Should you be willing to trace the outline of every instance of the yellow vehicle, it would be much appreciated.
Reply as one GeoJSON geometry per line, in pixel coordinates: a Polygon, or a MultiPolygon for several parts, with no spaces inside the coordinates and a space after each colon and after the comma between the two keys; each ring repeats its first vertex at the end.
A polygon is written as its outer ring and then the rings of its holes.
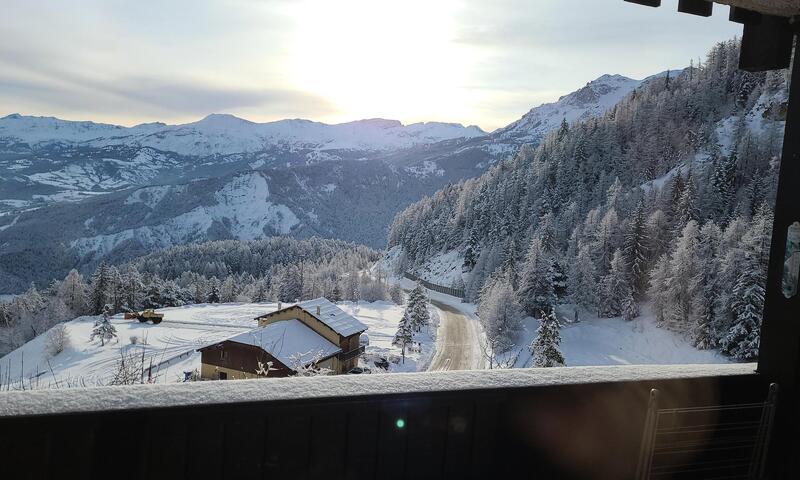
{"type": "Polygon", "coordinates": [[[137,319],[139,322],[144,323],[150,321],[154,324],[160,324],[164,317],[164,314],[155,313],[154,309],[147,309],[140,313],[138,312],[131,312],[125,313],[124,318],[127,319],[137,319]]]}

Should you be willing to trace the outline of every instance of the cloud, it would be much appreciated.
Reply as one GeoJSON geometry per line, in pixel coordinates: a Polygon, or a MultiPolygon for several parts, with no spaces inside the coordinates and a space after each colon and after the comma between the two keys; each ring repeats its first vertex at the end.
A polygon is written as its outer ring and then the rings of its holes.
{"type": "Polygon", "coordinates": [[[272,120],[287,117],[301,116],[313,118],[329,114],[335,109],[327,100],[316,95],[281,87],[252,88],[214,84],[191,78],[162,78],[158,76],[108,76],[61,66],[47,55],[22,56],[7,49],[0,49],[0,104],[8,109],[24,113],[61,114],[109,115],[119,118],[118,122],[136,123],[147,120],[181,121],[217,112],[247,112],[258,120],[272,120]]]}

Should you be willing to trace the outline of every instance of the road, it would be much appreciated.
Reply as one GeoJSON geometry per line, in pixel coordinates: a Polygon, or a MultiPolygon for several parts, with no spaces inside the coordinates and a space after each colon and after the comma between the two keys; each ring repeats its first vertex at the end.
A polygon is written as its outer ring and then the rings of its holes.
{"type": "Polygon", "coordinates": [[[483,359],[480,353],[477,320],[470,318],[453,306],[431,298],[431,304],[440,311],[440,324],[438,330],[436,344],[436,351],[428,369],[430,371],[483,369],[483,359]]]}

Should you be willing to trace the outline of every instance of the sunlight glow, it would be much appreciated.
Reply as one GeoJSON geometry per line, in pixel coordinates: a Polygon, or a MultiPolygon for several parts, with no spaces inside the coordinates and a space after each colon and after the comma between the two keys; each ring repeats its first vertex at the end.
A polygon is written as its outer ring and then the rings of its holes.
{"type": "Polygon", "coordinates": [[[454,42],[457,2],[450,0],[425,1],[421,0],[394,1],[374,0],[310,1],[298,2],[294,16],[297,22],[290,71],[295,86],[328,99],[351,119],[377,117],[410,119],[445,120],[471,117],[465,89],[469,59],[466,50],[454,42]]]}

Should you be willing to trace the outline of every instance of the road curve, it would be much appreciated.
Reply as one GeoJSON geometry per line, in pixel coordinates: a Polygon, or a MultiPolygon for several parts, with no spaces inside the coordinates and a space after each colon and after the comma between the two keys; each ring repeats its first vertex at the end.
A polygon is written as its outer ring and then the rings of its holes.
{"type": "Polygon", "coordinates": [[[469,318],[455,307],[431,298],[431,304],[439,310],[440,324],[437,332],[436,351],[427,371],[460,370],[468,370],[482,368],[483,361],[478,346],[479,341],[476,321],[469,318]]]}

